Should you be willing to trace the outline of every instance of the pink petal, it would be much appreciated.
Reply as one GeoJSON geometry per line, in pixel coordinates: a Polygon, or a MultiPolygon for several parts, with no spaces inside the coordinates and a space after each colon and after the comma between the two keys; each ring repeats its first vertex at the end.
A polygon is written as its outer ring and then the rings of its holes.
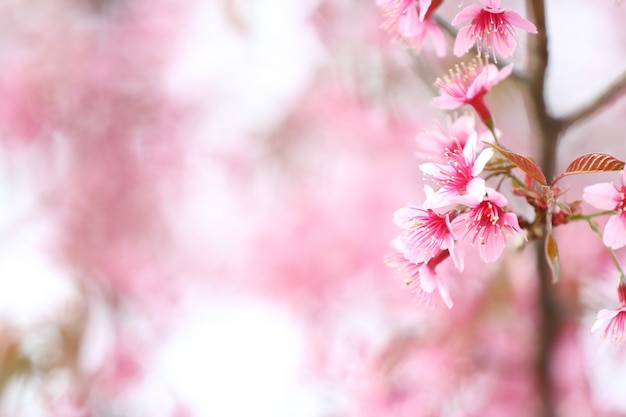
{"type": "Polygon", "coordinates": [[[446,43],[444,34],[442,30],[436,25],[429,22],[425,22],[424,24],[427,25],[427,30],[433,43],[436,55],[439,57],[442,57],[446,55],[446,43]]]}
{"type": "Polygon", "coordinates": [[[464,259],[462,249],[457,245],[456,244],[453,248],[449,248],[450,255],[456,268],[461,272],[464,270],[464,259]]]}
{"type": "Polygon", "coordinates": [[[448,288],[445,284],[432,268],[427,265],[423,265],[420,269],[419,273],[420,277],[420,283],[421,287],[424,291],[428,293],[432,293],[436,287],[442,299],[449,309],[453,307],[453,303],[450,297],[448,288]]]}
{"type": "MultiPolygon", "coordinates": [[[[505,224],[506,224],[519,231],[521,229],[520,228],[517,215],[513,214],[515,213],[504,213],[503,217],[504,217],[505,224]]],[[[524,238],[527,239],[525,235],[524,234],[524,238]]]]}
{"type": "Polygon", "coordinates": [[[461,28],[457,34],[455,41],[453,53],[458,57],[463,56],[471,47],[475,43],[476,35],[472,36],[470,33],[471,26],[466,26],[461,28]]]}
{"type": "Polygon", "coordinates": [[[507,57],[511,56],[517,44],[515,37],[509,36],[505,38],[499,36],[498,39],[493,45],[499,55],[503,57],[507,57]]]}
{"type": "Polygon", "coordinates": [[[621,213],[617,215],[611,216],[604,229],[603,241],[605,245],[613,249],[618,249],[626,246],[626,214],[621,213]]]}
{"type": "Polygon", "coordinates": [[[421,266],[419,272],[420,280],[420,286],[423,291],[427,293],[432,293],[437,286],[437,282],[438,278],[435,273],[433,269],[426,264],[425,264],[421,266]]]}
{"type": "Polygon", "coordinates": [[[487,191],[486,189],[487,195],[489,200],[497,205],[497,206],[502,207],[506,206],[508,203],[508,201],[504,195],[491,188],[487,187],[487,191]]]}
{"type": "Polygon", "coordinates": [[[397,210],[393,213],[393,222],[399,227],[405,229],[409,229],[412,225],[414,217],[422,214],[422,211],[414,207],[409,206],[405,206],[397,210]]]}
{"type": "Polygon", "coordinates": [[[475,157],[475,151],[477,144],[477,133],[473,132],[468,139],[463,149],[463,154],[466,160],[470,161],[474,161],[475,157]]]}
{"type": "Polygon", "coordinates": [[[592,326],[590,331],[593,333],[606,324],[606,322],[610,320],[616,316],[620,312],[617,310],[613,310],[603,309],[598,312],[596,320],[592,326]]]}
{"type": "Polygon", "coordinates": [[[513,64],[510,64],[498,71],[494,64],[489,64],[488,74],[492,75],[488,79],[488,87],[489,89],[501,81],[507,78],[512,72],[513,68],[513,64]]]}
{"type": "Polygon", "coordinates": [[[500,0],[481,0],[481,2],[485,7],[486,8],[494,10],[498,10],[500,7],[500,0]]]}
{"type": "Polygon", "coordinates": [[[422,26],[418,16],[417,10],[415,5],[408,8],[407,13],[401,17],[398,25],[398,29],[400,33],[403,37],[410,38],[415,38],[419,36],[425,30],[420,26],[422,26]]]}
{"type": "Polygon", "coordinates": [[[588,203],[598,209],[603,210],[613,210],[617,205],[617,203],[620,199],[619,191],[615,187],[615,186],[609,183],[599,183],[584,188],[583,193],[583,199],[588,203]]]}
{"type": "Polygon", "coordinates": [[[419,16],[419,20],[423,22],[425,18],[425,16],[431,6],[432,0],[420,0],[419,3],[419,10],[420,8],[419,16]]]}
{"type": "Polygon", "coordinates": [[[486,189],[485,180],[481,178],[474,178],[468,182],[466,186],[466,193],[472,197],[472,201],[482,201],[486,193],[486,189]]]}
{"type": "Polygon", "coordinates": [[[500,236],[492,236],[492,239],[490,239],[485,242],[480,244],[479,249],[480,256],[483,261],[487,263],[493,262],[499,258],[503,251],[506,242],[503,236],[499,235],[500,236]]]}
{"type": "Polygon", "coordinates": [[[424,173],[431,176],[437,176],[441,172],[441,168],[439,168],[436,164],[428,162],[429,163],[424,163],[419,165],[419,169],[424,173]]]}
{"type": "Polygon", "coordinates": [[[454,26],[470,21],[471,21],[480,15],[481,9],[478,5],[472,4],[464,9],[456,15],[451,24],[454,26]]]}
{"type": "Polygon", "coordinates": [[[464,99],[455,98],[445,95],[440,96],[432,98],[432,104],[437,107],[444,110],[452,110],[460,107],[465,104],[464,99]]]}
{"type": "Polygon", "coordinates": [[[453,307],[453,303],[450,297],[448,288],[445,284],[441,279],[436,280],[438,285],[437,284],[438,291],[442,299],[448,308],[450,309],[453,307]]]}
{"type": "Polygon", "coordinates": [[[504,17],[510,24],[528,32],[534,34],[538,33],[536,26],[534,24],[520,16],[518,13],[511,11],[505,11],[504,17]]]}
{"type": "Polygon", "coordinates": [[[477,175],[482,172],[485,166],[494,154],[494,150],[492,148],[488,148],[483,150],[476,159],[473,166],[472,174],[477,175]]]}

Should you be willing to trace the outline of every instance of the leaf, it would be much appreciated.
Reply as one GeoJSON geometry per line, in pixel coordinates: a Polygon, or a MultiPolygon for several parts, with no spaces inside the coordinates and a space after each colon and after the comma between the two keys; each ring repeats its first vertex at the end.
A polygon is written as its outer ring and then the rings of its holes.
{"type": "Polygon", "coordinates": [[[537,165],[530,159],[526,157],[521,155],[504,149],[497,145],[486,143],[502,155],[529,176],[538,182],[543,185],[547,185],[546,179],[543,173],[537,165]]]}
{"type": "Polygon", "coordinates": [[[560,267],[558,251],[558,247],[555,239],[551,231],[547,236],[545,244],[545,250],[546,258],[550,267],[552,274],[553,278],[552,282],[555,283],[559,280],[560,274],[560,267]]]}
{"type": "Polygon", "coordinates": [[[564,174],[565,175],[600,172],[616,171],[623,170],[625,163],[609,154],[601,153],[589,153],[578,157],[571,162],[567,168],[564,174]]]}
{"type": "Polygon", "coordinates": [[[496,153],[492,157],[487,163],[484,168],[485,172],[486,171],[507,172],[516,167],[517,166],[503,156],[496,153]]]}

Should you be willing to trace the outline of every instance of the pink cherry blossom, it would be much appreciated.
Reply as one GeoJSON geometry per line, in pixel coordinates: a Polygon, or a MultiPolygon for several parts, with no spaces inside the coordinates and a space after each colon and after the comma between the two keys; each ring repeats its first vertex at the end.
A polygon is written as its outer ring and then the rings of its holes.
{"type": "Polygon", "coordinates": [[[616,249],[626,246],[626,170],[622,170],[621,183],[619,188],[610,183],[601,183],[585,187],[583,194],[583,199],[588,203],[601,210],[614,210],[618,213],[610,217],[604,229],[603,236],[603,241],[605,245],[611,248],[616,249]]]}
{"type": "Polygon", "coordinates": [[[451,110],[456,109],[464,105],[471,105],[476,111],[481,121],[491,128],[492,119],[488,108],[484,100],[484,96],[490,91],[492,87],[509,76],[514,65],[510,64],[500,70],[493,64],[485,63],[479,59],[475,59],[469,65],[461,64],[449,71],[449,75],[437,80],[436,84],[439,89],[440,95],[432,100],[433,105],[445,110],[451,110]]]}
{"type": "Polygon", "coordinates": [[[596,320],[592,326],[591,331],[593,333],[604,326],[605,328],[603,335],[604,338],[609,338],[616,343],[621,342],[626,329],[626,284],[620,283],[618,286],[618,297],[620,301],[620,306],[616,309],[603,309],[597,313],[596,320]]]}
{"type": "Polygon", "coordinates": [[[462,151],[469,139],[475,132],[478,136],[477,147],[479,150],[483,142],[489,142],[493,140],[491,133],[483,126],[476,128],[475,123],[475,118],[471,115],[465,114],[456,118],[452,121],[448,120],[446,127],[439,123],[436,124],[435,128],[424,131],[417,135],[416,142],[418,150],[415,154],[418,158],[435,162],[448,162],[444,155],[446,151],[454,151],[455,149],[462,151]]]}
{"type": "Polygon", "coordinates": [[[438,205],[443,205],[454,203],[456,197],[466,195],[472,196],[475,200],[480,201],[485,194],[486,188],[484,179],[477,177],[482,171],[493,154],[493,150],[490,148],[483,150],[478,156],[476,155],[477,139],[477,135],[475,131],[469,138],[462,151],[459,151],[458,146],[454,149],[444,151],[444,156],[448,164],[430,163],[425,163],[420,165],[420,169],[428,176],[432,178],[441,188],[437,191],[434,203],[438,205]]]}
{"type": "Polygon", "coordinates": [[[422,305],[428,305],[432,303],[432,295],[436,289],[441,298],[448,308],[453,308],[453,303],[449,294],[449,290],[447,285],[443,280],[435,271],[435,267],[449,256],[449,252],[441,250],[431,259],[427,262],[411,262],[402,254],[407,250],[404,248],[405,240],[402,236],[392,242],[397,252],[393,254],[386,256],[385,261],[387,266],[397,269],[405,284],[414,294],[418,303],[422,305]]]}
{"type": "Polygon", "coordinates": [[[473,4],[467,7],[457,14],[451,24],[456,26],[467,22],[471,24],[460,29],[457,35],[454,47],[454,53],[458,56],[464,55],[475,42],[479,56],[484,46],[488,52],[493,51],[504,57],[510,56],[517,45],[514,26],[531,33],[537,33],[537,29],[534,24],[523,18],[517,13],[500,7],[500,0],[481,0],[483,7],[473,4]]]}
{"type": "Polygon", "coordinates": [[[487,187],[487,197],[481,201],[472,201],[469,197],[465,201],[470,208],[453,220],[453,227],[456,233],[464,233],[464,236],[470,235],[472,244],[479,243],[479,251],[481,259],[485,262],[492,262],[499,258],[506,244],[507,237],[515,232],[521,232],[517,217],[514,213],[504,211],[504,207],[508,204],[506,197],[493,189],[487,187]]]}
{"type": "Polygon", "coordinates": [[[391,32],[405,45],[412,48],[416,53],[420,52],[427,36],[431,38],[435,49],[435,53],[439,56],[444,56],[446,48],[444,35],[441,29],[429,19],[432,13],[444,0],[379,0],[378,4],[383,10],[387,19],[383,24],[383,27],[391,32]]]}
{"type": "Polygon", "coordinates": [[[449,213],[438,213],[429,207],[435,199],[434,192],[430,187],[425,186],[427,198],[423,208],[410,205],[397,210],[394,214],[394,222],[400,227],[406,230],[403,242],[404,255],[410,262],[419,263],[427,262],[443,250],[448,250],[458,270],[463,270],[463,259],[455,249],[455,236],[451,225],[449,213]]]}

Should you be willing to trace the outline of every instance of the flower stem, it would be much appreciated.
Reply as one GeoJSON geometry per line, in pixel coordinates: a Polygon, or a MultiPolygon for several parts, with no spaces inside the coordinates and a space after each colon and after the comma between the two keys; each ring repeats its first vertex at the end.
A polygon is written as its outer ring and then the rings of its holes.
{"type": "MultiPolygon", "coordinates": [[[[609,253],[618,271],[619,275],[619,281],[622,282],[626,280],[626,276],[613,249],[607,246],[605,246],[609,253]]],[[[587,221],[593,231],[600,236],[601,239],[603,239],[603,235],[599,228],[598,224],[594,221],[592,219],[588,219],[587,221]]]]}

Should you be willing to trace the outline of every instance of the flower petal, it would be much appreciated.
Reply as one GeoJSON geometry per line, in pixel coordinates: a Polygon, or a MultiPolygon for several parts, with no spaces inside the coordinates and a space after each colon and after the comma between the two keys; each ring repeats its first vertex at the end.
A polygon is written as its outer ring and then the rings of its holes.
{"type": "Polygon", "coordinates": [[[507,11],[504,13],[504,17],[510,24],[528,32],[534,34],[538,33],[536,26],[534,24],[520,16],[519,14],[513,11],[507,11]]]}
{"type": "Polygon", "coordinates": [[[466,26],[461,28],[457,34],[455,41],[453,52],[457,57],[463,56],[471,47],[474,43],[476,39],[476,35],[472,36],[470,30],[471,26],[466,26]]]}
{"type": "Polygon", "coordinates": [[[454,26],[470,21],[471,21],[480,15],[481,9],[478,5],[472,4],[461,11],[456,15],[451,23],[454,26]]]}
{"type": "Polygon", "coordinates": [[[609,247],[613,249],[618,249],[626,246],[626,213],[620,213],[620,214],[612,216],[607,223],[604,230],[603,239],[604,244],[609,247]]]}
{"type": "Polygon", "coordinates": [[[583,199],[588,203],[598,209],[603,210],[614,210],[620,198],[619,192],[615,187],[615,186],[609,183],[599,183],[584,188],[583,193],[583,199]]]}

